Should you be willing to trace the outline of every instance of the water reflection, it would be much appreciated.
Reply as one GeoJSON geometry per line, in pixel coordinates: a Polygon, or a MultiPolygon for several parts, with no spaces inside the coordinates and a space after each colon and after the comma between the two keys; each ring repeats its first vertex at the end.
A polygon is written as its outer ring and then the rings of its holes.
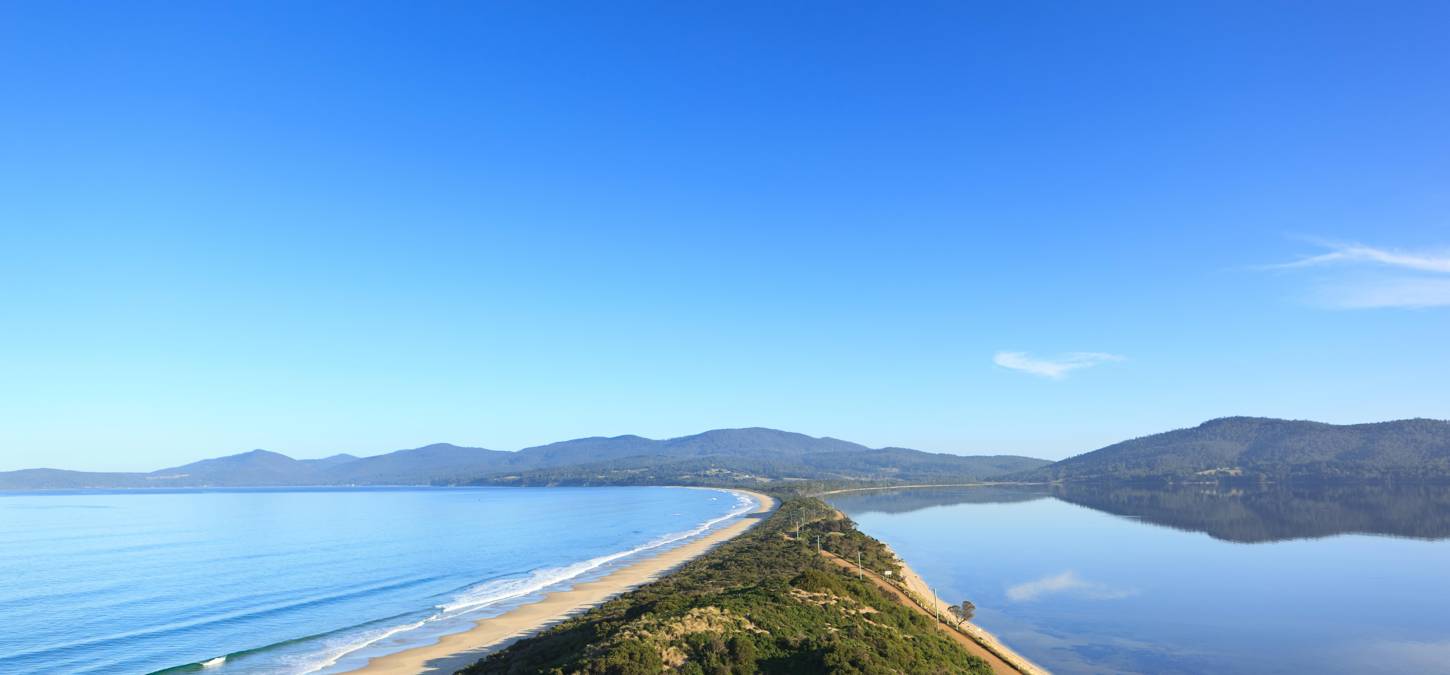
{"type": "Polygon", "coordinates": [[[1250,488],[1224,488],[1216,486],[1193,486],[1163,489],[1066,484],[1053,487],[1051,495],[1066,502],[1125,517],[1182,530],[1201,532],[1225,541],[1253,543],[1354,534],[1384,535],[1433,540],[1450,537],[1450,487],[1365,485],[1345,486],[1257,486],[1250,488]]]}
{"type": "Polygon", "coordinates": [[[1379,485],[1290,486],[1284,485],[1229,487],[1202,485],[1160,488],[1090,484],[1062,484],[1051,486],[998,486],[923,488],[860,491],[830,495],[830,501],[847,513],[906,513],[927,508],[965,504],[996,504],[1026,502],[1050,497],[1106,513],[1181,530],[1199,532],[1224,541],[1254,543],[1333,536],[1343,534],[1371,534],[1433,540],[1450,538],[1450,486],[1432,485],[1393,486],[1379,485]]]}
{"type": "Polygon", "coordinates": [[[874,489],[830,494],[828,500],[838,508],[848,513],[905,513],[927,508],[963,504],[988,504],[1025,502],[1052,497],[1050,489],[1044,485],[1030,486],[998,486],[886,489],[874,489]]]}
{"type": "Polygon", "coordinates": [[[945,597],[976,602],[978,622],[1024,655],[1060,675],[1210,673],[1214,675],[1312,672],[1324,675],[1374,673],[1450,673],[1450,615],[1443,609],[1450,600],[1450,486],[1256,486],[1249,488],[1195,486],[1172,489],[1069,485],[889,490],[829,495],[829,500],[858,522],[862,530],[887,542],[945,597]]]}

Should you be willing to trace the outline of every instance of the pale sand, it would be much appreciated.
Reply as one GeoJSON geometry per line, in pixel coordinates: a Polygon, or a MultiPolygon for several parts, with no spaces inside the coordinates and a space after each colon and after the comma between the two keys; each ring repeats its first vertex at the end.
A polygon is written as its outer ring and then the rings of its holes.
{"type": "MultiPolygon", "coordinates": [[[[1037,665],[1009,648],[994,635],[974,623],[964,622],[955,630],[966,636],[1012,669],[1026,675],[1050,675],[1049,671],[1037,665]]],[[[906,564],[905,560],[891,551],[901,565],[902,579],[919,609],[945,617],[951,617],[950,609],[952,602],[938,598],[934,607],[932,589],[921,576],[906,564]]],[[[1004,482],[998,483],[981,482],[968,484],[946,485],[911,485],[874,488],[852,488],[823,492],[816,496],[856,491],[943,487],[973,487],[993,485],[1024,485],[1030,483],[1018,483],[1004,482]]],[[[837,510],[837,518],[846,518],[845,514],[837,510]]]]}
{"type": "Polygon", "coordinates": [[[757,508],[739,520],[685,544],[619,569],[595,581],[579,583],[567,590],[547,594],[542,600],[516,608],[498,616],[480,620],[470,631],[443,636],[437,643],[371,659],[365,667],[351,672],[369,675],[412,675],[420,673],[453,673],[472,664],[511,641],[533,634],[570,616],[588,609],[622,593],[654,580],[721,543],[742,533],[761,520],[763,514],[775,508],[775,499],[749,490],[731,489],[757,499],[757,508]]]}
{"type": "MultiPolygon", "coordinates": [[[[966,622],[955,628],[960,632],[965,634],[977,643],[1004,661],[1016,670],[1026,675],[1050,675],[1047,670],[1035,664],[1009,648],[991,633],[971,622],[966,622]]],[[[951,617],[950,606],[954,603],[938,598],[933,608],[933,594],[929,585],[912,569],[901,560],[901,570],[903,579],[908,589],[925,610],[939,612],[941,617],[951,617]]]]}
{"type": "MultiPolygon", "coordinates": [[[[906,585],[906,593],[902,598],[904,603],[920,611],[948,619],[941,627],[949,633],[954,633],[960,642],[976,655],[987,661],[994,671],[1009,674],[1014,671],[1026,675],[1050,675],[1049,671],[1037,665],[1009,648],[995,636],[978,625],[968,622],[957,625],[950,611],[952,602],[938,598],[933,602],[934,595],[929,584],[898,555],[882,542],[884,546],[898,562],[901,568],[901,581],[906,585]]],[[[885,590],[895,589],[900,593],[900,587],[872,571],[865,573],[885,590]]],[[[826,552],[822,553],[844,568],[857,569],[853,563],[826,552]]],[[[847,516],[838,509],[834,511],[836,518],[843,519],[847,516]]]]}

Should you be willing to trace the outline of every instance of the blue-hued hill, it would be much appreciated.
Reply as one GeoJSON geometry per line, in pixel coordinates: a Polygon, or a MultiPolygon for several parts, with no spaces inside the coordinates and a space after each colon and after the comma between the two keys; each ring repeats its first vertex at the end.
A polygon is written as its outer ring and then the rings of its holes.
{"type": "Polygon", "coordinates": [[[366,457],[344,454],[316,460],[300,460],[262,449],[144,473],[107,473],[36,469],[0,473],[0,490],[40,489],[292,486],[315,485],[604,484],[745,482],[762,484],[807,480],[925,481],[933,482],[979,480],[1045,466],[1045,460],[1014,456],[963,456],[897,448],[875,449],[847,441],[763,428],[715,430],[672,439],[656,440],[633,435],[576,439],[509,452],[441,443],[366,457]]]}

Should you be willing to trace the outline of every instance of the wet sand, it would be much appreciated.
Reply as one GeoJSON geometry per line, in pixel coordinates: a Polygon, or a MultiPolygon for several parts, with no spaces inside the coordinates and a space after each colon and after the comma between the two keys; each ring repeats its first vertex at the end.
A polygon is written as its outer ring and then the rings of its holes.
{"type": "Polygon", "coordinates": [[[757,507],[743,518],[685,544],[621,568],[597,580],[575,584],[571,589],[546,594],[540,601],[518,607],[498,616],[479,620],[471,630],[443,636],[437,643],[375,658],[362,668],[351,672],[370,675],[452,674],[515,640],[531,635],[568,617],[584,611],[620,594],[661,577],[684,563],[701,555],[720,543],[739,535],[761,520],[775,505],[775,500],[768,496],[747,490],[731,490],[749,495],[757,501],[757,507]]]}

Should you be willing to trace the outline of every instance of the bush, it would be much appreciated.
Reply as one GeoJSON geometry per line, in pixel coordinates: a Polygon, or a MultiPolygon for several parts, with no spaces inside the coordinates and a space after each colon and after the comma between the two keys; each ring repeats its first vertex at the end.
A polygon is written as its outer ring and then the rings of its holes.
{"type": "Polygon", "coordinates": [[[541,673],[621,674],[671,672],[693,675],[794,675],[816,673],[990,673],[991,668],[940,633],[933,622],[826,561],[806,544],[806,532],[838,533],[829,539],[844,552],[860,551],[878,564],[891,557],[880,543],[854,529],[854,525],[818,499],[790,498],[766,521],[667,576],[507,648],[464,670],[467,675],[541,673]],[[791,537],[798,523],[804,523],[800,540],[791,537]]]}

